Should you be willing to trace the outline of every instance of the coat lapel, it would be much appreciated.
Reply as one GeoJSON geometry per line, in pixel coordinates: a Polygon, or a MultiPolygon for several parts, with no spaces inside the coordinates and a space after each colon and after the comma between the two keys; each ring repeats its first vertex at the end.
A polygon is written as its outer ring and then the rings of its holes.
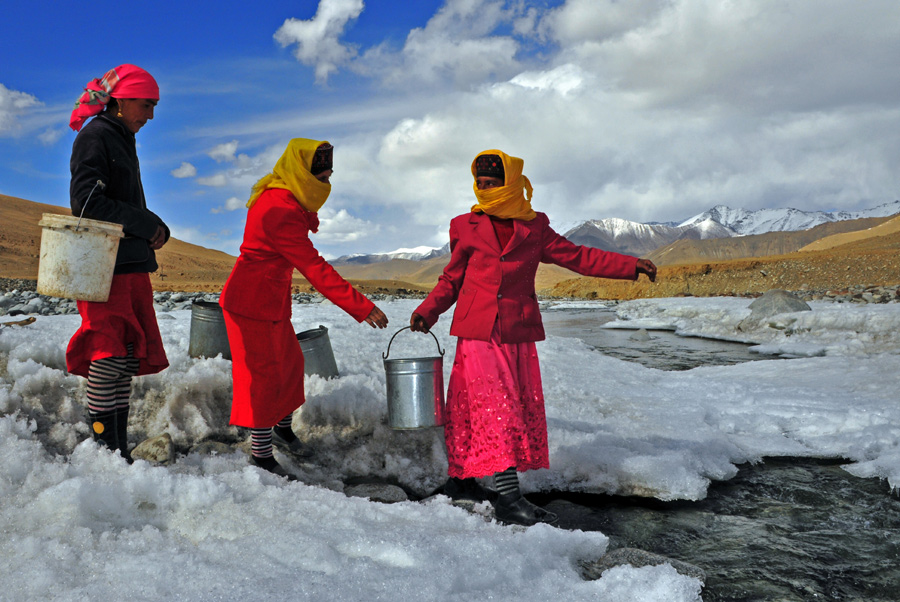
{"type": "Polygon", "coordinates": [[[489,218],[486,214],[472,212],[469,221],[474,227],[474,232],[488,244],[490,248],[499,254],[501,251],[497,237],[489,218]]]}
{"type": "Polygon", "coordinates": [[[507,252],[512,252],[516,247],[524,242],[531,233],[532,228],[531,226],[532,222],[517,219],[513,220],[514,226],[513,234],[504,251],[507,252]]]}

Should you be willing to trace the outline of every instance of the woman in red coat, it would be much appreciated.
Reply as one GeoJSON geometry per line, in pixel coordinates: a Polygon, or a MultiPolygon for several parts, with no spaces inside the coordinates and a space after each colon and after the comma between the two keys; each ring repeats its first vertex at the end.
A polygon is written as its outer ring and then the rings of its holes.
{"type": "Polygon", "coordinates": [[[318,232],[317,212],[330,194],[333,148],[328,142],[293,138],[271,172],[255,184],[248,204],[249,210],[240,254],[220,296],[232,355],[233,393],[231,424],[251,428],[253,464],[276,474],[289,476],[273,457],[272,437],[295,453],[305,453],[291,427],[292,413],[304,403],[304,359],[291,322],[291,278],[295,268],[323,295],[359,322],[365,321],[373,327],[384,328],[389,323],[384,313],[340,276],[318,253],[309,238],[309,232],[318,232]]]}
{"type": "Polygon", "coordinates": [[[489,497],[474,479],[493,475],[498,496],[493,501],[498,521],[524,525],[556,522],[556,515],[528,502],[520,493],[517,472],[549,467],[546,420],[539,365],[535,343],[545,338],[535,287],[535,274],[540,262],[557,264],[587,276],[635,280],[640,272],[655,280],[656,268],[651,261],[573,244],[553,230],[546,215],[531,209],[532,186],[522,172],[524,161],[495,149],[481,152],[472,163],[476,200],[471,212],[452,219],[450,226],[451,258],[435,288],[410,317],[411,331],[427,332],[437,322],[439,315],[456,303],[450,334],[458,337],[457,350],[448,385],[445,433],[450,477],[444,489],[452,498],[482,501],[489,497]]]}

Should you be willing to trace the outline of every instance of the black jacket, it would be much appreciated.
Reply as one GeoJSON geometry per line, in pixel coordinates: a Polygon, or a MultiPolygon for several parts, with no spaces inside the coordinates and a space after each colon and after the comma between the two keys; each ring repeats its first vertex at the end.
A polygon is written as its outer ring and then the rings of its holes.
{"type": "Polygon", "coordinates": [[[120,243],[116,260],[115,273],[155,272],[158,267],[154,250],[150,248],[149,241],[157,231],[158,226],[165,228],[167,241],[170,235],[169,229],[159,217],[147,209],[141,180],[134,135],[115,119],[101,113],[89,122],[75,138],[71,159],[70,205],[75,216],[80,216],[84,206],[84,218],[117,223],[123,225],[124,237],[120,243]],[[106,185],[105,189],[95,185],[99,179],[106,185]]]}

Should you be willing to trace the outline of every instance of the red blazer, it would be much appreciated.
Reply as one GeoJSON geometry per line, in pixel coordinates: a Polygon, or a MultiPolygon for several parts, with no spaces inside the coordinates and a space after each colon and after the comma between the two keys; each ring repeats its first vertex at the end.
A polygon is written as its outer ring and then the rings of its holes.
{"type": "Polygon", "coordinates": [[[499,319],[501,343],[529,342],[543,340],[545,336],[535,290],[535,276],[539,263],[551,263],[565,267],[582,275],[620,279],[635,279],[637,258],[574,244],[553,231],[544,212],[531,221],[514,220],[514,232],[506,247],[502,251],[488,215],[474,212],[455,217],[450,224],[451,258],[436,286],[415,312],[422,316],[430,327],[436,323],[440,314],[456,303],[450,335],[485,341],[489,340],[495,322],[499,319]]]}
{"type": "Polygon", "coordinates": [[[317,216],[301,207],[289,191],[282,189],[267,189],[248,212],[241,252],[223,289],[219,303],[227,311],[254,319],[276,321],[291,318],[291,278],[295,268],[323,295],[361,323],[375,307],[373,303],[357,291],[322,258],[309,239],[308,233],[318,222],[317,216]]]}

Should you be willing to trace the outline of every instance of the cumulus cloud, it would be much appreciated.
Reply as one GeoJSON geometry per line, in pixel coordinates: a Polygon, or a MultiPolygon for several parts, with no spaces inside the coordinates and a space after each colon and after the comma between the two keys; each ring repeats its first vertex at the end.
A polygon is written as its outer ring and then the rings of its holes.
{"type": "Polygon", "coordinates": [[[37,98],[32,95],[22,92],[9,89],[0,82],[0,135],[8,134],[19,128],[18,118],[27,112],[28,109],[44,105],[37,98]]]}
{"type": "Polygon", "coordinates": [[[352,216],[346,209],[333,210],[324,206],[319,212],[320,225],[317,238],[329,243],[341,243],[358,241],[370,236],[377,235],[380,229],[378,225],[352,216]]]}
{"type": "Polygon", "coordinates": [[[208,152],[208,155],[218,163],[234,161],[236,158],[235,154],[237,150],[238,144],[238,140],[232,140],[232,141],[218,145],[208,152]]]}
{"type": "Polygon", "coordinates": [[[170,172],[172,176],[179,179],[196,177],[197,173],[197,170],[195,166],[188,162],[182,162],[180,166],[170,172]]]}
{"type": "Polygon", "coordinates": [[[348,23],[359,16],[365,6],[362,0],[320,0],[316,15],[311,20],[287,19],[274,35],[275,40],[285,47],[297,44],[293,54],[300,63],[314,67],[317,82],[322,83],[327,82],[328,76],[356,56],[357,52],[355,48],[341,43],[340,38],[348,23]]]}
{"type": "Polygon", "coordinates": [[[233,211],[246,208],[247,199],[243,199],[236,197],[230,197],[225,201],[224,205],[216,207],[211,210],[211,213],[216,214],[233,211]]]}
{"type": "Polygon", "coordinates": [[[521,45],[514,35],[531,35],[537,12],[533,9],[523,11],[518,4],[511,8],[500,0],[448,0],[423,28],[416,28],[409,33],[402,49],[397,52],[384,44],[368,50],[353,66],[356,71],[376,77],[389,86],[400,86],[414,81],[417,85],[450,82],[461,88],[513,75],[520,66],[516,57],[521,45]],[[509,34],[497,34],[497,29],[506,26],[511,28],[509,34]]]}
{"type": "Polygon", "coordinates": [[[220,173],[210,176],[197,178],[197,183],[204,186],[215,187],[223,187],[229,185],[229,179],[226,174],[220,173]]]}

